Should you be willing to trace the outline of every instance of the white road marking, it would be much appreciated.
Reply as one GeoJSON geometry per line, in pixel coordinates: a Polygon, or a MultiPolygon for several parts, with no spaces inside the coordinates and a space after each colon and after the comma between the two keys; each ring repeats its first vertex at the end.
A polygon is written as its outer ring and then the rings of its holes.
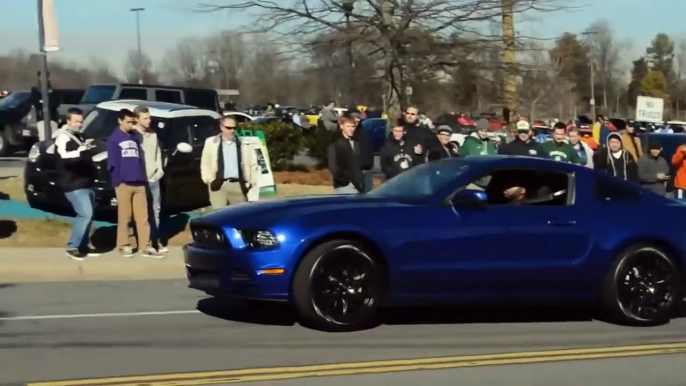
{"type": "Polygon", "coordinates": [[[172,315],[195,314],[201,312],[197,310],[178,310],[176,311],[161,311],[139,312],[109,313],[83,314],[46,315],[26,316],[0,317],[0,321],[36,320],[64,319],[87,318],[118,317],[152,316],[161,315],[172,315]]]}

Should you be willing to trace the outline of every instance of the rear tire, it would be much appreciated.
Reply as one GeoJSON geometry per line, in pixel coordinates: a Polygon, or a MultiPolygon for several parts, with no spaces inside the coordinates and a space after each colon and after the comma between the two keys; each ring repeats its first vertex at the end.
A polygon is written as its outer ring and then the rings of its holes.
{"type": "Polygon", "coordinates": [[[667,253],[661,248],[648,244],[640,244],[626,248],[615,260],[605,276],[602,289],[602,299],[605,310],[609,313],[612,320],[620,324],[634,326],[654,326],[668,323],[674,314],[683,296],[683,277],[678,263],[667,253]]]}
{"type": "Polygon", "coordinates": [[[377,311],[382,298],[383,284],[383,268],[365,247],[356,242],[347,240],[334,240],[318,245],[305,255],[296,270],[292,285],[292,303],[303,325],[317,330],[333,332],[355,331],[374,327],[377,323],[377,311]]]}

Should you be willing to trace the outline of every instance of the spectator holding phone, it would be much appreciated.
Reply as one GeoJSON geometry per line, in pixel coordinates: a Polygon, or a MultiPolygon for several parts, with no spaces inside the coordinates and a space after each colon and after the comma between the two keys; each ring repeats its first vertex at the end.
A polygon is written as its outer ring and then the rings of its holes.
{"type": "Polygon", "coordinates": [[[650,143],[649,152],[641,156],[638,162],[638,171],[640,183],[643,186],[663,196],[666,196],[666,183],[672,177],[669,175],[670,171],[668,163],[661,155],[663,149],[661,144],[658,140],[650,143]]]}

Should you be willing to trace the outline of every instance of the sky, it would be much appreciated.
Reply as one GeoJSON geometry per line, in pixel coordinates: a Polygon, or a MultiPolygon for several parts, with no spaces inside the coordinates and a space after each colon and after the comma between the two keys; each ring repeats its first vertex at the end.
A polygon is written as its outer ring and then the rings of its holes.
{"type": "MultiPolygon", "coordinates": [[[[104,60],[117,72],[123,71],[127,51],[136,48],[136,18],[131,8],[142,7],[146,10],[140,13],[141,34],[143,50],[151,57],[154,63],[160,63],[165,52],[171,48],[181,39],[188,36],[206,36],[226,29],[240,29],[249,19],[236,11],[232,13],[226,11],[207,13],[194,12],[192,8],[202,0],[54,0],[55,4],[61,52],[49,54],[51,58],[88,63],[93,58],[104,60]]],[[[561,0],[580,9],[540,15],[526,20],[520,16],[515,17],[516,29],[521,34],[547,38],[552,38],[566,31],[581,32],[597,19],[608,19],[614,26],[616,34],[621,39],[629,39],[633,42],[632,49],[626,53],[627,62],[641,56],[656,34],[663,32],[675,38],[686,38],[682,20],[686,12],[686,0],[561,0]]],[[[19,49],[31,52],[38,50],[37,0],[0,0],[0,54],[19,49]]],[[[237,0],[211,0],[228,4],[237,0]]]]}

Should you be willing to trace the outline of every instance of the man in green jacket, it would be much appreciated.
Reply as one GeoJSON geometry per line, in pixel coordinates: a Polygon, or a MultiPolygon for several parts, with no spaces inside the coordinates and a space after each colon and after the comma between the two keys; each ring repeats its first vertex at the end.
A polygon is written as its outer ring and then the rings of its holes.
{"type": "Polygon", "coordinates": [[[477,121],[476,127],[476,131],[466,138],[460,150],[460,156],[481,155],[496,155],[496,149],[494,145],[488,137],[489,127],[488,119],[482,118],[477,121]]]}
{"type": "Polygon", "coordinates": [[[566,162],[578,164],[580,163],[579,157],[577,153],[569,143],[565,141],[566,133],[566,127],[564,123],[558,121],[553,128],[552,138],[553,139],[542,144],[542,148],[547,158],[561,162],[566,162]]]}

